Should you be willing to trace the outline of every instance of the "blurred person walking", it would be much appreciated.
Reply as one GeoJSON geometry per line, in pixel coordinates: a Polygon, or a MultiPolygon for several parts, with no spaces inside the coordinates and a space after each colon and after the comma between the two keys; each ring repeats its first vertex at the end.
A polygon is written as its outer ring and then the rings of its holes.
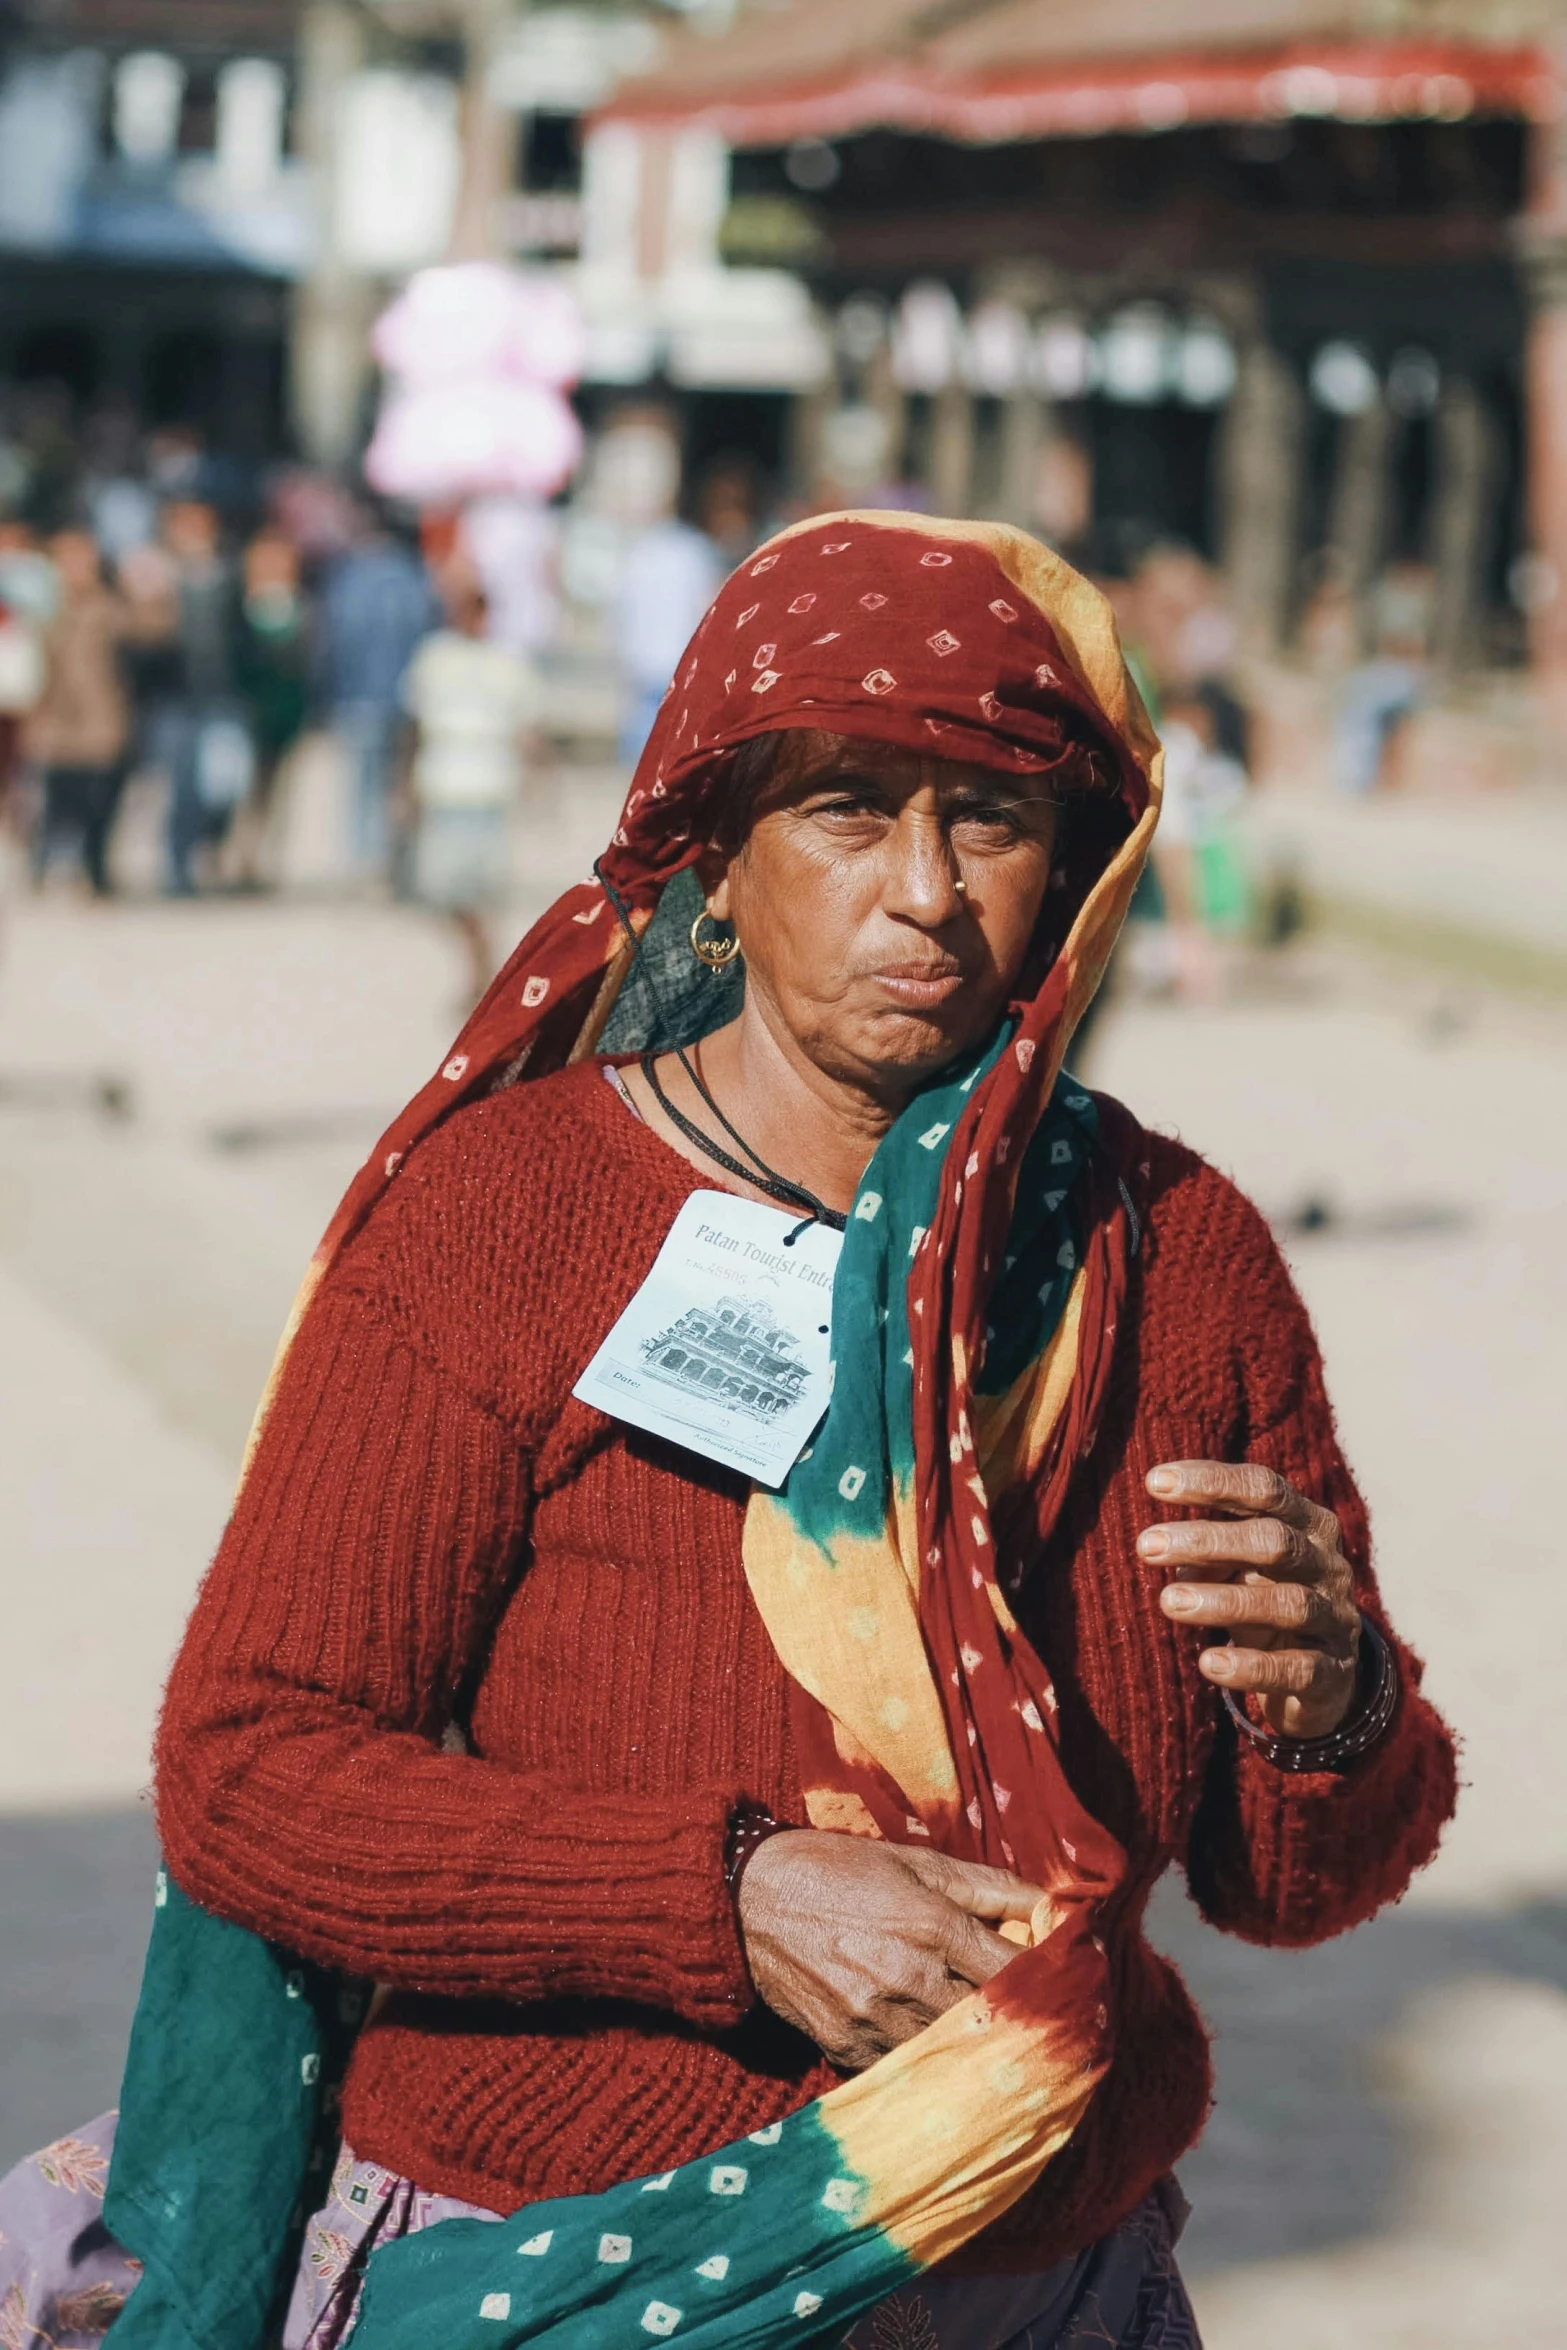
{"type": "Polygon", "coordinates": [[[717,551],[726,569],[733,569],[753,551],[763,536],[759,519],[763,502],[756,465],[749,457],[737,453],[717,458],[703,473],[696,503],[701,529],[717,551]]]}
{"type": "Polygon", "coordinates": [[[318,657],[328,720],[348,762],[351,777],[352,853],[361,877],[385,877],[392,861],[392,808],[403,707],[403,679],[415,647],[439,622],[439,605],[422,558],[366,510],[356,540],[330,565],[320,599],[318,657]]]}
{"type": "Polygon", "coordinates": [[[24,769],[25,723],[42,695],[46,678],[45,631],[58,603],[58,580],[51,563],[33,548],[31,531],[23,524],[0,521],[0,832],[19,829],[18,800],[24,769]]]}
{"type": "Polygon", "coordinates": [[[1128,607],[1144,660],[1163,695],[1190,689],[1227,676],[1236,656],[1238,634],[1219,577],[1201,555],[1181,542],[1161,539],[1150,545],[1133,564],[1128,607]]]}
{"type": "Polygon", "coordinates": [[[24,618],[34,629],[45,629],[57,613],[60,597],[59,581],[53,563],[40,546],[32,525],[17,517],[0,518],[0,596],[13,616],[24,618]]]}
{"type": "Polygon", "coordinates": [[[224,551],[217,509],[203,499],[178,498],[164,510],[160,548],[168,563],[174,622],[152,729],[153,754],[169,774],[171,790],[167,833],[168,891],[175,896],[194,896],[211,879],[210,860],[254,782],[255,757],[239,696],[236,655],[238,584],[234,567],[224,551]]]}
{"type": "Polygon", "coordinates": [[[236,861],[241,881],[253,887],[262,883],[266,833],[271,819],[280,767],[303,733],[310,705],[312,648],[298,553],[290,539],[277,529],[263,529],[248,543],[243,556],[241,594],[237,613],[236,678],[255,758],[253,786],[236,819],[236,861]]]}
{"type": "Polygon", "coordinates": [[[138,430],[133,410],[113,402],[99,409],[89,418],[84,434],[85,469],[80,493],[83,514],[111,571],[131,551],[153,543],[157,535],[160,499],[147,479],[138,448],[138,430]]]}
{"type": "Polygon", "coordinates": [[[52,378],[30,380],[17,388],[13,406],[14,429],[9,443],[18,465],[20,494],[12,501],[34,526],[45,531],[64,526],[73,513],[80,469],[74,395],[65,384],[52,378]]]}
{"type": "Polygon", "coordinates": [[[537,701],[533,673],[518,653],[487,636],[489,609],[484,589],[470,572],[460,568],[448,580],[449,623],[423,639],[407,668],[402,697],[414,731],[409,776],[413,813],[411,877],[415,899],[450,918],[468,960],[466,1010],[479,1001],[496,965],[488,921],[507,880],[508,827],[523,775],[523,733],[537,701]]]}
{"type": "Polygon", "coordinates": [[[98,545],[88,529],[74,528],[54,534],[48,549],[59,588],[60,606],[44,637],[43,686],[26,724],[26,747],[42,773],[43,801],[33,845],[34,874],[41,880],[59,857],[75,863],[96,897],[110,895],[107,853],[132,733],[132,713],[121,658],[125,642],[138,632],[138,616],[129,601],[105,582],[98,545]]]}
{"type": "Polygon", "coordinates": [[[556,639],[560,623],[560,602],[557,575],[560,529],[556,515],[541,500],[516,495],[474,498],[463,511],[457,534],[457,549],[478,576],[488,608],[487,633],[493,640],[528,661],[546,652],[556,639]]]}
{"type": "Polygon", "coordinates": [[[1434,576],[1426,563],[1406,562],[1391,565],[1378,581],[1371,598],[1372,656],[1350,671],[1341,689],[1335,734],[1335,771],[1342,790],[1362,798],[1379,789],[1396,787],[1403,781],[1403,755],[1410,723],[1423,705],[1429,689],[1429,654],[1435,595],[1434,576]]]}
{"type": "Polygon", "coordinates": [[[697,624],[729,569],[720,550],[705,533],[671,513],[638,533],[627,551],[614,612],[614,638],[626,694],[618,745],[620,757],[630,767],[640,757],[677,664],[697,624]]]}

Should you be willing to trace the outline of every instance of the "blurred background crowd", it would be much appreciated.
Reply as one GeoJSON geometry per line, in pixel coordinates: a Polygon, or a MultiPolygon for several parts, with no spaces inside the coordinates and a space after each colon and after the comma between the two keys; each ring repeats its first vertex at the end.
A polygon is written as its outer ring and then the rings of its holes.
{"type": "Polygon", "coordinates": [[[722,573],[781,520],[844,502],[1002,516],[1040,533],[1109,585],[1170,738],[1173,794],[1141,966],[1151,983],[1200,992],[1221,983],[1225,943],[1278,919],[1278,895],[1241,849],[1246,782],[1313,777],[1362,799],[1427,779],[1527,782],[1552,769],[1567,648],[1567,218],[1555,8],[1547,1],[1080,8],[1047,0],[948,15],[802,0],[785,10],[602,0],[6,0],[0,11],[0,756],[7,821],[38,883],[176,893],[378,881],[457,915],[478,976],[481,922],[529,760],[634,755],[686,632],[722,573]],[[467,709],[486,703],[489,752],[443,750],[458,673],[467,709]]]}
{"type": "Polygon", "coordinates": [[[780,523],[847,503],[1007,519],[1045,538],[1106,588],[1167,751],[1167,800],[1155,858],[1078,1065],[1233,1170],[1273,1219],[1321,1328],[1348,1450],[1376,1508],[1383,1581],[1465,1738],[1470,1787],[1448,1848],[1400,1912],[1327,1951],[1288,1957],[1219,1944],[1172,1898],[1160,1924],[1219,2029],[1221,2106],[1184,2178],[1198,2208],[1187,2248],[1209,2350],[1461,2350],[1490,2340],[1564,2341],[1556,2234],[1567,2174],[1567,1877],[1551,1660],[1566,1632],[1553,1475],[1567,1338],[1567,7],[1562,0],[267,0],[263,0],[0,0],[0,1497],[10,1678],[0,1737],[0,2165],[112,2101],[139,1957],[154,1839],[141,1797],[153,1710],[295,1282],[343,1185],[521,931],[601,848],[681,648],[724,575],[780,523]]]}
{"type": "MultiPolygon", "coordinates": [[[[527,775],[597,754],[633,766],[685,643],[727,571],[779,523],[855,493],[832,481],[792,495],[743,453],[721,455],[687,482],[677,410],[648,401],[613,410],[589,450],[587,494],[575,506],[486,491],[427,513],[286,461],[246,476],[184,425],[145,432],[117,412],[88,411],[76,438],[45,437],[39,419],[64,413],[54,385],[43,399],[17,398],[9,456],[13,503],[0,522],[0,805],[33,887],[78,897],[219,895],[304,887],[390,892],[454,916],[479,989],[495,955],[482,917],[504,897],[527,775]]],[[[1145,901],[1140,974],[1151,983],[1200,992],[1219,983],[1221,945],[1255,928],[1256,900],[1233,820],[1247,794],[1251,733],[1225,582],[1199,552],[1150,523],[1084,534],[1069,550],[1109,591],[1167,745],[1169,804],[1145,901]]],[[[1420,690],[1418,653],[1349,669],[1341,730],[1354,735],[1353,789],[1373,788],[1420,690]]],[[[863,488],[870,503],[928,506],[928,486],[908,477],[863,488]]]]}

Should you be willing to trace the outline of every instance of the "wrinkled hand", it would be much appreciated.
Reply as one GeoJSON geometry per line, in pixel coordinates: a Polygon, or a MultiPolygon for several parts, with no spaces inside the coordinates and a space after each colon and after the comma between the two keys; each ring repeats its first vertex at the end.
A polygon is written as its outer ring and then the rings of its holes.
{"type": "Polygon", "coordinates": [[[1028,1922],[1041,1890],[998,1870],[949,1858],[933,1850],[909,1848],[838,1834],[799,1830],[771,1837],[754,1852],[740,1880],[738,1919],[752,1979],[766,2004],[813,2040],[834,2064],[847,2071],[863,2070],[892,2047],[914,2036],[1016,1955],[1016,1946],[988,1928],[1009,1921],[1028,1922]]]}
{"type": "Polygon", "coordinates": [[[1165,1613],[1177,1622],[1228,1634],[1228,1643],[1201,1651],[1198,1668],[1215,1684],[1238,1694],[1254,1692],[1262,1720],[1272,1733],[1312,1739],[1330,1734],[1342,1722],[1354,1697],[1360,1619],[1334,1513],[1300,1494],[1278,1473],[1258,1465],[1190,1461],[1157,1466],[1146,1479],[1148,1490],[1160,1503],[1211,1512],[1202,1519],[1150,1527],[1138,1538],[1140,1556],[1172,1571],[1161,1599],[1165,1613]]]}

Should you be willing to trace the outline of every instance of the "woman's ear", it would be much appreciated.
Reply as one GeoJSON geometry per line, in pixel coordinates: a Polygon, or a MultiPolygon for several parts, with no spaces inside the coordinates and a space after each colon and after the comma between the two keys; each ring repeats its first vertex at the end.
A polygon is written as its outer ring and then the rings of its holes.
{"type": "Polygon", "coordinates": [[[730,892],[729,877],[731,860],[716,847],[710,846],[697,858],[695,870],[703,892],[706,911],[716,921],[730,920],[730,892]]]}

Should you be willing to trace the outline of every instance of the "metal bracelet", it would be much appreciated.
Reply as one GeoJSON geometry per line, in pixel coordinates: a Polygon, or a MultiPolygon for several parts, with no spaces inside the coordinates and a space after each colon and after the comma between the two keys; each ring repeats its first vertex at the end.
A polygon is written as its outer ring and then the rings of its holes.
{"type": "Polygon", "coordinates": [[[1260,1729],[1231,1690],[1222,1691],[1223,1701],[1237,1729],[1266,1760],[1287,1773],[1337,1772],[1370,1749],[1385,1734],[1397,1707],[1400,1684],[1395,1653],[1369,1619],[1362,1615],[1357,1699],[1344,1723],[1336,1731],[1317,1739],[1294,1738],[1260,1729]]]}

